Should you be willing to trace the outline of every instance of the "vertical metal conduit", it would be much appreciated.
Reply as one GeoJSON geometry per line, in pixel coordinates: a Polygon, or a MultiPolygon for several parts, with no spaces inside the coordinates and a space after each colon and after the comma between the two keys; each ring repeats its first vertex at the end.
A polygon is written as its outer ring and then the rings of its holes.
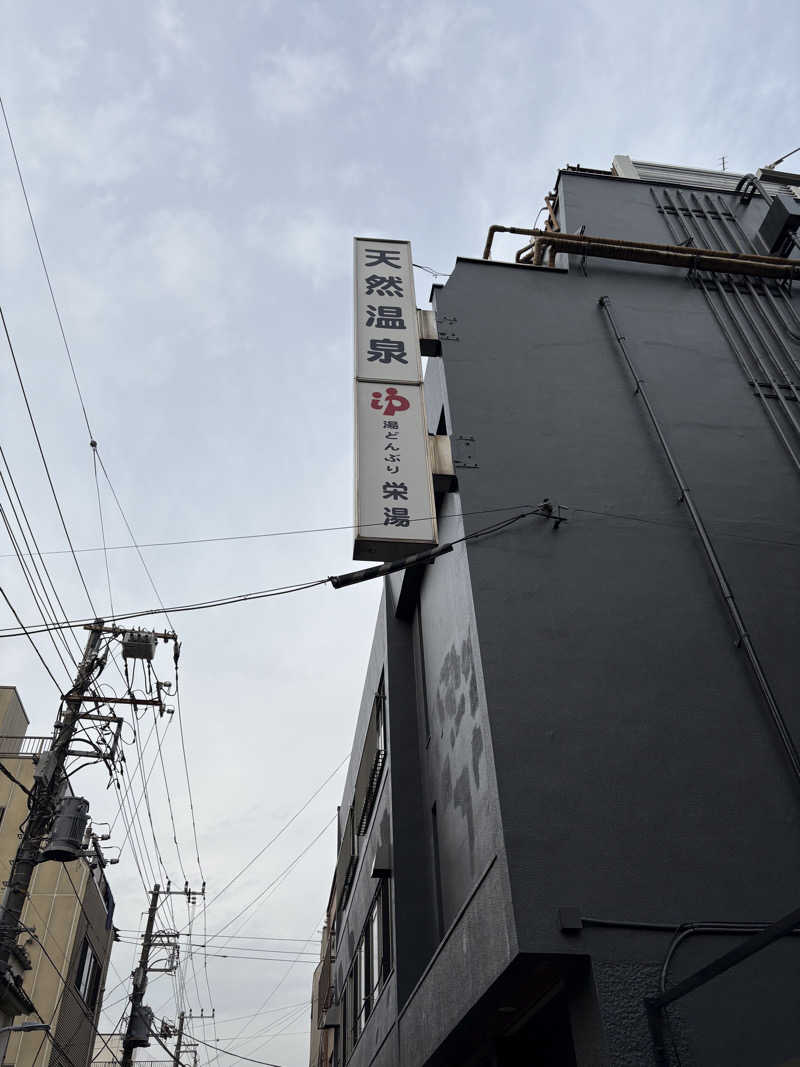
{"type": "Polygon", "coordinates": [[[627,349],[625,336],[620,332],[612,310],[610,298],[604,295],[599,301],[599,305],[607,317],[617,343],[636,386],[634,394],[640,397],[645,408],[681,495],[680,499],[686,506],[737,634],[737,644],[744,648],[749,664],[787,756],[796,780],[800,785],[800,757],[752,642],[724,571],[679,465],[671,450],[663,430],[648,396],[644,383],[627,349]]]}
{"type": "MultiPolygon", "coordinates": [[[[731,244],[735,250],[747,254],[760,254],[756,248],[755,243],[746,233],[737,217],[730,211],[732,223],[739,236],[735,235],[723,216],[723,212],[729,211],[722,198],[718,193],[717,198],[717,209],[726,231],[731,239],[731,244]]],[[[791,298],[782,287],[778,285],[777,292],[781,300],[780,306],[788,311],[796,326],[800,329],[800,318],[794,308],[791,298]]],[[[783,314],[777,311],[778,306],[768,286],[764,286],[765,293],[771,305],[776,312],[787,334],[796,342],[800,342],[800,334],[795,334],[784,318],[783,314]]],[[[710,197],[706,195],[707,202],[713,206],[710,197]]]]}
{"type": "MultiPolygon", "coordinates": [[[[752,382],[757,397],[761,400],[768,417],[796,470],[800,473],[800,456],[776,416],[772,405],[759,380],[767,382],[774,394],[778,405],[795,433],[800,439],[800,423],[791,408],[768,364],[764,362],[753,346],[736,313],[721,281],[714,276],[707,283],[699,272],[696,277],[710,310],[721,329],[747,379],[752,382]],[[709,283],[714,286],[729,317],[743,342],[750,359],[749,363],[724,323],[711,297],[709,283]]],[[[684,221],[681,212],[671,198],[667,190],[663,190],[664,204],[660,203],[651,186],[650,193],[656,205],[660,210],[673,240],[680,239],[669,218],[667,207],[674,214],[676,223],[683,233],[683,244],[694,243],[695,237],[684,221]]],[[[770,357],[771,352],[760,331],[755,327],[755,332],[770,357]]],[[[735,281],[727,276],[731,288],[741,302],[735,281]]],[[[752,319],[745,310],[745,317],[752,323],[752,319]]],[[[685,205],[685,209],[691,216],[691,210],[685,205]]],[[[786,379],[785,372],[781,371],[781,376],[786,379]]]]}
{"type": "MultiPolygon", "coordinates": [[[[767,357],[784,380],[786,387],[792,391],[796,400],[800,401],[800,391],[770,346],[756,322],[732,277],[728,275],[728,280],[732,287],[737,303],[759,341],[767,357]]],[[[752,298],[753,306],[757,309],[762,319],[778,345],[783,351],[791,369],[796,372],[798,368],[794,362],[793,355],[775,327],[771,318],[766,312],[762,304],[757,291],[750,278],[744,278],[745,287],[752,298]]],[[[702,244],[707,247],[713,247],[704,234],[695,216],[695,211],[699,214],[715,240],[723,241],[707,213],[702,207],[694,194],[689,195],[694,206],[694,211],[687,203],[679,189],[676,194],[688,216],[692,219],[693,225],[702,244]]],[[[800,434],[800,422],[797,430],[800,434]]]]}

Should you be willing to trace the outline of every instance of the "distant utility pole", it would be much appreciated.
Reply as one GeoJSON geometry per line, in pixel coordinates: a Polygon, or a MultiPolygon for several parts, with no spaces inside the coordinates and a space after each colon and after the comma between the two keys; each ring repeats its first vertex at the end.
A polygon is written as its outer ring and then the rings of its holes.
{"type": "Polygon", "coordinates": [[[0,1026],[10,1026],[16,1014],[29,1014],[36,1009],[22,988],[22,972],[31,966],[26,953],[17,943],[21,927],[21,917],[36,866],[43,859],[75,859],[80,853],[80,846],[88,819],[88,804],[80,798],[68,797],[59,804],[65,778],[65,764],[81,713],[82,704],[89,687],[105,665],[105,655],[100,655],[103,621],[98,619],[90,629],[84,653],[70,691],[64,695],[65,708],[59,720],[51,749],[42,754],[36,767],[33,786],[27,791],[30,814],[24,826],[0,909],[0,1026]],[[41,850],[49,833],[50,839],[49,849],[41,850]]]}
{"type": "Polygon", "coordinates": [[[180,1058],[183,1036],[185,1012],[181,1011],[179,1015],[175,1049],[173,1056],[173,1067],[179,1067],[180,1063],[180,1058]]]}
{"type": "Polygon", "coordinates": [[[720,157],[720,159],[721,163],[723,172],[726,171],[726,167],[727,157],[724,155],[720,157]]]}
{"type": "Polygon", "coordinates": [[[149,1043],[153,1017],[153,1011],[143,1005],[144,994],[147,986],[149,959],[152,942],[153,931],[161,886],[157,883],[153,887],[140,957],[139,965],[133,975],[133,988],[130,999],[131,1004],[126,1033],[123,1043],[122,1067],[131,1067],[133,1050],[138,1047],[146,1047],[149,1043]]]}
{"type": "MultiPolygon", "coordinates": [[[[121,1067],[129,1067],[133,1062],[133,1053],[135,1049],[149,1046],[153,1031],[154,1011],[143,1003],[148,981],[148,975],[153,972],[172,973],[177,968],[179,952],[177,931],[154,931],[160,896],[185,895],[190,903],[196,902],[198,894],[190,889],[187,881],[182,890],[171,890],[169,883],[163,891],[158,883],[153,886],[138,968],[133,972],[133,986],[130,998],[130,1011],[123,1043],[121,1067]],[[169,950],[166,957],[151,963],[151,951],[165,949],[169,950]]],[[[184,1012],[179,1015],[178,1040],[173,1062],[177,1064],[183,1038],[184,1012]]],[[[204,885],[201,896],[205,893],[204,885]]]]}

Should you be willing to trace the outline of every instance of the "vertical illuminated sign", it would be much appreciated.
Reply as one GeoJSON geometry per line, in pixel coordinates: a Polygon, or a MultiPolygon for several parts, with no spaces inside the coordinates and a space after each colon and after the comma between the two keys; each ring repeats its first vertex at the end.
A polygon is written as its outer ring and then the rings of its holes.
{"type": "Polygon", "coordinates": [[[356,238],[354,243],[355,317],[355,492],[356,532],[353,559],[390,561],[438,543],[422,382],[422,372],[410,243],[404,241],[356,238]]]}

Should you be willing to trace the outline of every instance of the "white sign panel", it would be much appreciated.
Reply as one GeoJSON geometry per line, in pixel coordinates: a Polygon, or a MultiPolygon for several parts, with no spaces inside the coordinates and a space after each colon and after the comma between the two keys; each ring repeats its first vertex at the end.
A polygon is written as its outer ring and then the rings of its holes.
{"type": "Polygon", "coordinates": [[[410,242],[356,239],[354,271],[355,283],[355,375],[357,379],[401,383],[422,382],[422,373],[410,242]]]}
{"type": "Polygon", "coordinates": [[[422,383],[422,374],[410,246],[408,242],[356,238],[355,243],[355,296],[356,534],[353,558],[363,560],[390,561],[438,544],[422,383]]]}

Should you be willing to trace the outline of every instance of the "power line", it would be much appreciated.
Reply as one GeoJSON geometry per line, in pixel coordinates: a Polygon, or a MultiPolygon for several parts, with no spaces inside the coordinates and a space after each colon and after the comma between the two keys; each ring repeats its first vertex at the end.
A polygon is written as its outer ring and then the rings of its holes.
{"type": "Polygon", "coordinates": [[[98,458],[96,442],[92,441],[92,451],[93,469],[97,499],[99,520],[107,581],[110,610],[112,621],[114,618],[114,607],[111,582],[108,552],[106,544],[105,529],[97,467],[98,458]]]}
{"type": "Polygon", "coordinates": [[[84,576],[77,558],[71,538],[45,456],[41,440],[28,398],[4,314],[0,306],[0,315],[6,339],[31,425],[48,482],[69,547],[72,556],[93,614],[97,616],[84,576]]]}
{"type": "MultiPolygon", "coordinates": [[[[382,528],[385,524],[381,522],[357,525],[351,523],[322,527],[292,529],[200,538],[189,538],[133,544],[83,547],[75,549],[76,553],[81,554],[132,550],[146,548],[177,547],[204,544],[233,542],[346,531],[364,528],[382,528]]],[[[522,505],[510,505],[453,513],[449,518],[465,517],[514,510],[522,505]]],[[[43,555],[60,555],[69,554],[69,549],[46,550],[43,555]]],[[[434,516],[410,518],[411,523],[429,522],[434,516]]],[[[0,554],[0,558],[6,558],[6,554],[0,554]]]]}
{"type": "MultiPolygon", "coordinates": [[[[46,588],[45,583],[39,571],[40,565],[61,613],[61,618],[66,619],[68,615],[43,557],[4,450],[0,443],[0,456],[8,478],[8,485],[5,478],[0,471],[0,478],[25,545],[52,615],[57,621],[58,617],[46,588]],[[31,543],[36,551],[35,556],[31,549],[31,543]],[[24,520],[24,528],[19,516],[24,520]],[[14,496],[9,489],[9,484],[14,496]]],[[[64,645],[74,665],[77,666],[75,655],[69,648],[69,643],[65,638],[64,645]]],[[[82,652],[79,640],[73,633],[72,638],[80,656],[82,652]]]]}
{"type": "Polygon", "coordinates": [[[32,637],[30,631],[26,628],[16,610],[7,595],[4,589],[0,585],[0,593],[20,626],[22,632],[28,639],[45,670],[52,680],[60,694],[62,688],[47,664],[32,637]]]}
{"type": "MultiPolygon", "coordinates": [[[[303,804],[278,831],[212,898],[207,904],[208,908],[220,898],[264,853],[270,846],[282,836],[295,821],[309,806],[324,788],[335,776],[350,759],[349,753],[334,769],[308,798],[303,804]]],[[[215,938],[221,936],[217,934],[210,937],[215,938]]]]}
{"type": "MultiPolygon", "coordinates": [[[[251,1018],[250,1022],[246,1022],[233,1040],[237,1040],[251,1024],[253,1018],[262,1013],[267,1004],[287,979],[292,969],[293,963],[284,973],[277,983],[272,988],[260,1005],[256,1013],[251,1018]]],[[[310,943],[315,935],[313,931],[305,943],[310,943]]]]}
{"type": "MultiPolygon", "coordinates": [[[[37,609],[45,626],[51,625],[57,619],[48,615],[40,590],[36,586],[30,568],[23,557],[19,553],[18,543],[4,506],[0,502],[0,515],[11,543],[17,551],[17,557],[26,583],[30,591],[37,609]]],[[[64,641],[64,632],[49,630],[48,636],[56,655],[68,677],[69,675],[69,668],[54,637],[54,633],[58,633],[59,637],[64,641]]],[[[69,644],[66,642],[67,654],[69,655],[69,644]]]]}
{"type": "Polygon", "coordinates": [[[63,341],[89,436],[92,440],[93,435],[89,422],[88,416],[65,331],[48,270],[21,169],[4,103],[0,96],[0,105],[19,181],[23,195],[45,277],[63,341]]]}
{"type": "MultiPolygon", "coordinates": [[[[493,524],[461,536],[434,549],[401,559],[394,563],[347,574],[336,579],[329,577],[315,579],[289,585],[186,604],[148,609],[117,614],[117,621],[146,617],[158,614],[175,613],[204,610],[299,592],[346,578],[351,579],[345,584],[353,584],[354,579],[359,581],[377,577],[390,571],[430,561],[434,554],[440,555],[461,543],[500,532],[524,518],[538,515],[554,519],[558,522],[564,521],[564,517],[557,518],[542,510],[542,506],[520,505],[529,509],[493,524]]],[[[10,627],[0,631],[0,638],[21,636],[20,632],[10,627]]],[[[92,620],[82,619],[68,621],[59,625],[77,627],[85,625],[92,620]]],[[[28,631],[33,634],[44,632],[44,628],[32,627],[28,631]]],[[[505,507],[490,510],[511,510],[505,507]]]]}
{"type": "Polygon", "coordinates": [[[297,864],[319,840],[333,823],[338,816],[334,815],[315,836],[273,880],[254,898],[221,927],[214,936],[218,937],[231,925],[236,921],[255,904],[259,902],[266,894],[294,869],[297,864]]]}
{"type": "Polygon", "coordinates": [[[242,1061],[263,1065],[263,1067],[283,1067],[283,1065],[279,1065],[272,1062],[255,1059],[230,1051],[217,1045],[214,1045],[200,1039],[193,1035],[192,1040],[227,1055],[237,1058],[242,1061]]]}
{"type": "MultiPolygon", "coordinates": [[[[109,596],[112,617],[114,610],[107,550],[105,546],[105,534],[99,483],[97,476],[97,462],[99,461],[107,482],[158,600],[162,603],[151,574],[134,538],[131,528],[101,457],[98,453],[86,406],[77,376],[75,365],[66,334],[28,195],[4,103],[0,100],[4,121],[18,177],[45,277],[80,404],[93,453],[94,470],[109,596]]],[[[44,453],[22,380],[4,316],[3,325],[20,385],[45,469],[66,537],[93,613],[97,615],[87,585],[80,568],[45,458],[44,453]]],[[[153,827],[147,783],[142,770],[143,789],[157,856],[161,862],[160,852],[153,827]]]]}
{"type": "MultiPolygon", "coordinates": [[[[322,578],[301,583],[248,593],[234,595],[201,602],[172,606],[166,610],[175,613],[202,610],[273,597],[298,592],[328,583],[329,578],[322,578]]],[[[156,608],[117,614],[116,622],[152,616],[164,613],[164,608],[156,608]]],[[[25,631],[34,634],[45,632],[45,627],[30,626],[27,630],[20,621],[20,629],[8,628],[0,632],[0,638],[22,636],[25,631]]],[[[94,620],[87,617],[82,619],[65,621],[52,628],[79,628],[92,622],[94,620]]]]}
{"type": "MultiPolygon", "coordinates": [[[[207,935],[209,941],[219,937],[223,937],[227,940],[263,941],[293,943],[307,943],[309,938],[300,938],[272,937],[264,935],[213,935],[207,935]]],[[[139,932],[129,928],[117,928],[118,933],[136,937],[139,932]]],[[[179,936],[188,936],[179,931],[179,936]]]]}

